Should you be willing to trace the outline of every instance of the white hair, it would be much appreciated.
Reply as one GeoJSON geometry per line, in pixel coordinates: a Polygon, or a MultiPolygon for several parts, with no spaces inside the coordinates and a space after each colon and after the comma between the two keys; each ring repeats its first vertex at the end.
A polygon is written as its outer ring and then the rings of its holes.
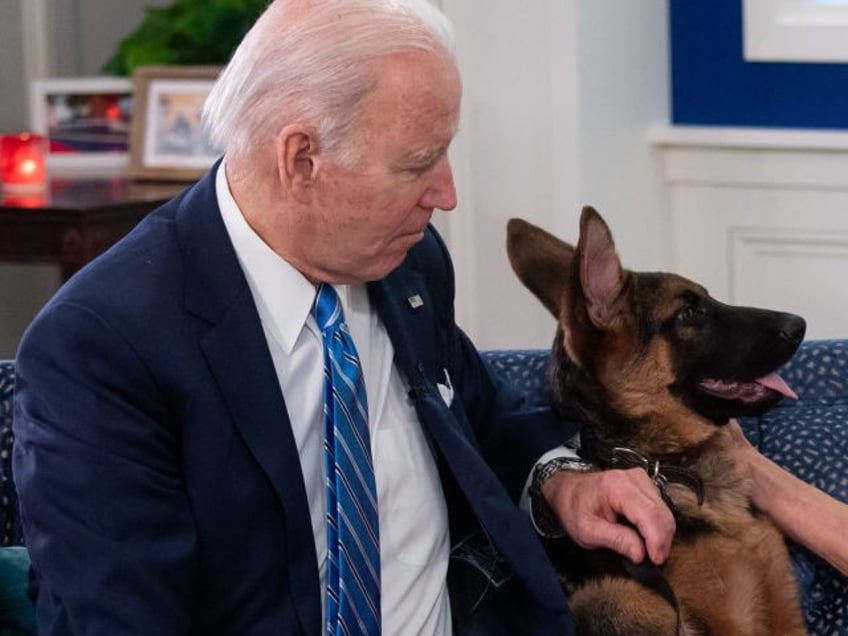
{"type": "Polygon", "coordinates": [[[291,123],[304,123],[314,128],[324,149],[341,154],[343,144],[358,112],[358,103],[376,84],[374,59],[401,51],[420,50],[454,57],[454,34],[449,20],[426,0],[274,0],[247,34],[218,78],[204,105],[203,120],[213,145],[231,154],[244,154],[272,141],[283,127],[291,123]]]}

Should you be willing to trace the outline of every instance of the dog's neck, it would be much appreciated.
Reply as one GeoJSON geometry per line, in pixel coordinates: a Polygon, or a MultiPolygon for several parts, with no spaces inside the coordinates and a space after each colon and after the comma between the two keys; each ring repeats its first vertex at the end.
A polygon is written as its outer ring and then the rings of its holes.
{"type": "MultiPolygon", "coordinates": [[[[558,416],[564,419],[583,419],[591,422],[591,426],[584,428],[581,434],[583,451],[586,456],[604,466],[608,462],[614,448],[623,447],[656,461],[681,466],[693,465],[709,441],[720,428],[704,427],[702,419],[697,421],[700,426],[673,426],[671,421],[663,422],[634,419],[614,409],[606,398],[605,389],[588,373],[563,355],[560,332],[554,345],[549,372],[548,385],[552,391],[551,402],[558,416]],[[682,429],[702,429],[702,435],[683,437],[675,432],[682,429]],[[653,437],[645,437],[646,431],[663,432],[653,437]]],[[[654,418],[686,417],[689,415],[655,414],[654,418]]]]}

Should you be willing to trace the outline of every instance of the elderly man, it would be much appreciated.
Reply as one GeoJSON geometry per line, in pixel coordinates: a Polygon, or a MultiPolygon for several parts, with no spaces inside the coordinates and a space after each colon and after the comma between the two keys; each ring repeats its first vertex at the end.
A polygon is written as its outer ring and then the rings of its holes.
{"type": "MultiPolygon", "coordinates": [[[[457,129],[461,92],[447,21],[424,0],[275,0],[247,35],[213,89],[203,113],[215,143],[226,150],[224,159],[199,183],[146,218],[128,237],[65,285],[29,328],[18,354],[14,467],[36,582],[40,634],[172,634],[568,634],[572,628],[565,598],[527,515],[515,505],[537,458],[575,435],[576,426],[554,421],[548,410],[532,411],[490,376],[471,343],[453,321],[453,272],[444,245],[429,224],[434,209],[451,210],[457,201],[447,151],[457,129]]],[[[635,558],[665,559],[674,523],[643,470],[609,476],[562,471],[544,489],[574,539],[585,545],[608,545],[635,558]],[[641,533],[615,522],[619,514],[629,517],[641,533]]]]}

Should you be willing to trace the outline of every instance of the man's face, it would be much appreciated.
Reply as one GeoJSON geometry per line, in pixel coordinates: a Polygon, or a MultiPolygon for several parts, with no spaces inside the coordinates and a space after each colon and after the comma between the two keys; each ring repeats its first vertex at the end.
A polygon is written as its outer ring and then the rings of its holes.
{"type": "Polygon", "coordinates": [[[447,152],[458,125],[461,85],[454,63],[434,56],[416,52],[391,56],[383,61],[377,88],[363,100],[360,115],[353,128],[354,160],[346,165],[324,155],[318,162],[316,171],[312,246],[304,246],[305,255],[324,270],[320,279],[330,282],[358,283],[383,278],[403,261],[409,249],[421,239],[435,209],[450,210],[456,206],[456,194],[447,152]]]}

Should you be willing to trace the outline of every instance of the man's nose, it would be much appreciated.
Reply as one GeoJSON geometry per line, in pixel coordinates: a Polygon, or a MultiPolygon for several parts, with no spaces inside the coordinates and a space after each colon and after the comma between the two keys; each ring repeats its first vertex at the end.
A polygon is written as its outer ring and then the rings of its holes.
{"type": "Polygon", "coordinates": [[[446,211],[453,210],[457,204],[457,199],[455,186],[451,167],[447,156],[443,156],[439,161],[432,171],[429,186],[422,196],[420,203],[421,207],[439,209],[446,211]]]}

